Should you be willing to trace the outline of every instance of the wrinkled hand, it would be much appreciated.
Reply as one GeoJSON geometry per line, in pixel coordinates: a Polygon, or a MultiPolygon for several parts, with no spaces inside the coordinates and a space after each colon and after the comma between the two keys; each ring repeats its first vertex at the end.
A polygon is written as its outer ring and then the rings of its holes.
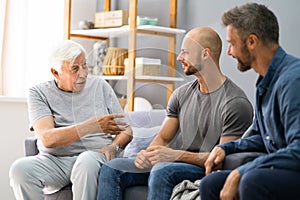
{"type": "Polygon", "coordinates": [[[220,199],[223,200],[237,200],[239,199],[238,190],[240,179],[241,177],[239,171],[236,169],[232,171],[227,178],[223,187],[220,193],[220,199]]]}
{"type": "Polygon", "coordinates": [[[91,118],[88,120],[82,123],[78,124],[77,128],[80,135],[82,136],[86,134],[93,133],[97,133],[102,132],[107,133],[113,135],[117,135],[122,131],[124,131],[127,126],[127,123],[116,119],[119,118],[124,118],[124,114],[107,114],[109,115],[98,116],[91,118]]]}
{"type": "Polygon", "coordinates": [[[115,158],[117,151],[116,153],[116,149],[114,145],[115,144],[111,144],[109,145],[108,145],[100,149],[99,152],[104,154],[106,157],[107,161],[112,160],[114,158],[115,158]]]}
{"type": "Polygon", "coordinates": [[[116,120],[116,118],[122,118],[125,116],[122,114],[108,114],[110,115],[99,116],[95,117],[97,118],[97,122],[99,126],[102,131],[102,132],[107,133],[114,135],[116,135],[120,133],[120,132],[126,130],[120,126],[125,126],[127,125],[126,122],[121,122],[123,121],[116,120]]]}
{"type": "Polygon", "coordinates": [[[224,160],[226,155],[224,150],[220,147],[214,147],[214,148],[209,155],[209,156],[205,163],[204,164],[206,171],[206,175],[207,175],[213,171],[213,170],[220,169],[220,168],[222,165],[223,160],[224,160]]]}

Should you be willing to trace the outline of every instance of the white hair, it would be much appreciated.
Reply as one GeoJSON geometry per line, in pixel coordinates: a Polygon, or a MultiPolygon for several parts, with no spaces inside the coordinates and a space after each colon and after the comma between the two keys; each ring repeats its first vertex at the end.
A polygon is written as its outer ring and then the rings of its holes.
{"type": "Polygon", "coordinates": [[[50,67],[53,68],[59,72],[61,72],[62,66],[64,61],[70,62],[72,64],[77,57],[81,54],[84,53],[82,54],[86,55],[86,51],[83,47],[82,45],[71,40],[65,40],[59,44],[55,49],[51,55],[50,58],[50,67]]]}

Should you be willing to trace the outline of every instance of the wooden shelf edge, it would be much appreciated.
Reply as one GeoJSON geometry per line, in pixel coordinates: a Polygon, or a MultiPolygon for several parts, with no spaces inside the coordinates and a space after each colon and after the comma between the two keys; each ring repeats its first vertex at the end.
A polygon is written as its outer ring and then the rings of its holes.
{"type": "MultiPolygon", "coordinates": [[[[71,35],[73,36],[86,38],[91,37],[110,38],[114,37],[127,36],[130,30],[128,25],[124,26],[115,28],[101,28],[97,29],[77,30],[71,30],[71,35]]],[[[154,34],[160,36],[172,37],[173,36],[177,34],[184,34],[187,32],[183,29],[171,28],[167,27],[148,25],[142,25],[137,27],[137,33],[144,34],[154,34]]]]}
{"type": "MultiPolygon", "coordinates": [[[[159,76],[136,76],[135,79],[136,81],[149,82],[167,82],[165,83],[179,82],[184,81],[184,78],[179,77],[175,77],[159,76]]],[[[109,76],[103,75],[102,78],[106,80],[126,80],[129,78],[126,76],[109,76]]]]}
{"type": "Polygon", "coordinates": [[[70,34],[70,36],[68,37],[73,38],[71,37],[76,38],[86,39],[97,40],[108,40],[108,37],[96,36],[85,35],[79,34],[70,34]]]}

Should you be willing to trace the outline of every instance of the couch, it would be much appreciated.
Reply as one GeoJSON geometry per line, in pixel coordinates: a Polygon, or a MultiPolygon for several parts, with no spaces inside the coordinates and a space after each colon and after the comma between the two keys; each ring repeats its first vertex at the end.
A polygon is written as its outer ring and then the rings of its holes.
{"type": "MultiPolygon", "coordinates": [[[[166,115],[165,110],[153,110],[151,111],[140,111],[130,112],[126,113],[126,117],[132,127],[133,131],[133,139],[127,146],[124,150],[122,155],[125,157],[131,157],[135,156],[137,152],[147,147],[158,131],[166,115]]],[[[262,153],[239,153],[227,156],[224,165],[224,169],[233,169],[241,164],[252,160],[262,153]]],[[[124,192],[124,199],[127,200],[135,200],[133,199],[146,200],[147,198],[147,194],[148,190],[147,186],[134,186],[127,188],[124,192]]],[[[45,200],[67,200],[72,199],[71,185],[70,185],[63,188],[59,191],[53,194],[49,194],[45,195],[45,200]]],[[[36,155],[38,151],[36,144],[37,139],[34,137],[30,137],[25,140],[25,152],[26,156],[36,155]]]]}

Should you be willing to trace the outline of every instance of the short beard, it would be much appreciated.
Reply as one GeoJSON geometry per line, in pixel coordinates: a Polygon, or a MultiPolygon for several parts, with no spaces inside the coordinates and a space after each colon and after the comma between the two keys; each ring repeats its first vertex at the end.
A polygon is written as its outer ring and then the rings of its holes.
{"type": "Polygon", "coordinates": [[[247,61],[244,62],[237,58],[238,63],[237,67],[239,71],[244,72],[245,72],[251,69],[250,63],[251,57],[251,56],[248,49],[247,48],[245,44],[244,44],[242,48],[242,55],[243,53],[245,58],[246,56],[247,61]]]}
{"type": "Polygon", "coordinates": [[[245,72],[251,69],[251,66],[247,65],[246,65],[242,62],[238,60],[238,64],[237,67],[239,71],[244,72],[245,72]]]}
{"type": "Polygon", "coordinates": [[[201,70],[201,66],[200,69],[198,69],[195,67],[189,67],[185,72],[184,71],[185,75],[189,75],[187,76],[192,75],[196,73],[201,70]]]}

